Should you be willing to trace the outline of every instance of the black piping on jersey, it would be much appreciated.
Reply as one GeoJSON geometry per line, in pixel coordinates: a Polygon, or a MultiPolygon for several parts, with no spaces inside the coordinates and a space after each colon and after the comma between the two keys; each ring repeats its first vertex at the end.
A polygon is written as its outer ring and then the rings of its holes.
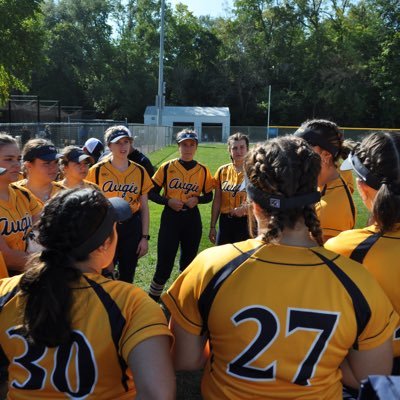
{"type": "Polygon", "coordinates": [[[363,332],[371,317],[371,310],[367,301],[362,293],[358,287],[345,272],[336,265],[333,260],[328,259],[323,255],[311,249],[309,250],[319,257],[329,268],[342,284],[350,296],[351,297],[355,313],[356,320],[357,326],[357,336],[353,345],[353,348],[357,350],[358,348],[358,338],[362,332],[363,332]]]}
{"type": "MultiPolygon", "coordinates": [[[[168,188],[167,181],[167,172],[170,165],[174,160],[168,162],[164,165],[163,172],[163,180],[162,185],[164,189],[164,194],[163,194],[166,198],[167,194],[167,190],[168,188]]],[[[205,187],[207,175],[205,166],[199,163],[195,164],[198,165],[203,169],[204,175],[204,180],[202,190],[203,193],[206,194],[205,189],[205,187]]]]}
{"type": "Polygon", "coordinates": [[[360,262],[358,263],[363,263],[365,257],[374,244],[378,241],[378,239],[382,236],[381,233],[375,233],[368,237],[356,246],[353,250],[349,257],[355,261],[360,262]]]}
{"type": "Polygon", "coordinates": [[[242,252],[238,249],[241,253],[240,255],[231,260],[218,271],[213,277],[207,285],[200,296],[198,302],[198,306],[200,314],[202,318],[203,324],[201,333],[203,334],[208,331],[208,319],[210,310],[214,300],[219,290],[222,285],[231,274],[241,265],[246,261],[257,251],[265,244],[259,246],[246,252],[242,252]]]}
{"type": "MultiPolygon", "coordinates": [[[[340,175],[339,177],[345,190],[349,203],[354,221],[355,221],[356,213],[356,211],[353,199],[349,189],[346,183],[340,175]]],[[[321,192],[321,199],[326,193],[327,189],[327,185],[324,185],[324,186],[321,192]]],[[[332,228],[328,228],[326,229],[330,229],[332,228]]]]}
{"type": "MultiPolygon", "coordinates": [[[[17,294],[19,290],[19,286],[15,286],[12,290],[0,297],[0,312],[1,312],[6,303],[10,301],[17,294]]],[[[10,363],[2,348],[1,346],[0,349],[0,366],[6,366],[10,363]]]]}
{"type": "MultiPolygon", "coordinates": [[[[96,166],[95,171],[95,182],[98,186],[99,184],[99,177],[101,166],[104,164],[99,164],[101,165],[96,166]]],[[[139,169],[141,173],[141,184],[140,195],[142,195],[143,186],[144,178],[144,171],[142,166],[140,166],[139,169]]],[[[129,165],[134,162],[132,162],[132,161],[128,160],[129,165]]],[[[110,162],[111,164],[111,161],[110,162]]]]}
{"type": "Polygon", "coordinates": [[[355,223],[356,212],[354,202],[352,196],[348,187],[346,183],[340,175],[339,177],[342,182],[345,189],[346,194],[348,198],[349,203],[353,217],[354,222],[353,224],[353,228],[355,223]]]}
{"type": "Polygon", "coordinates": [[[14,288],[2,296],[0,298],[0,312],[1,312],[6,303],[12,299],[17,293],[19,290],[19,286],[15,286],[14,288]]]}
{"type": "Polygon", "coordinates": [[[128,379],[129,379],[126,373],[127,365],[125,361],[121,356],[119,350],[119,343],[126,321],[121,312],[118,306],[108,293],[103,289],[103,287],[96,282],[90,279],[86,276],[83,276],[95,292],[104,306],[109,318],[109,322],[113,341],[118,357],[119,362],[121,369],[122,377],[121,382],[126,392],[129,390],[127,383],[128,379]]]}

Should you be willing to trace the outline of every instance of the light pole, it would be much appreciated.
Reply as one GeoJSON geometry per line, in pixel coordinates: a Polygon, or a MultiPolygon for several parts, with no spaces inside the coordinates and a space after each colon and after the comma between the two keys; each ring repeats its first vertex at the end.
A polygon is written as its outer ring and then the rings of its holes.
{"type": "Polygon", "coordinates": [[[164,54],[164,30],[165,8],[165,0],[161,0],[161,16],[160,39],[159,65],[158,89],[158,93],[156,98],[157,114],[157,124],[159,127],[162,123],[162,109],[164,105],[164,80],[163,76],[164,54]]]}
{"type": "Polygon", "coordinates": [[[269,139],[270,121],[270,116],[271,98],[271,85],[269,85],[268,90],[268,108],[267,125],[267,139],[269,139]]]}

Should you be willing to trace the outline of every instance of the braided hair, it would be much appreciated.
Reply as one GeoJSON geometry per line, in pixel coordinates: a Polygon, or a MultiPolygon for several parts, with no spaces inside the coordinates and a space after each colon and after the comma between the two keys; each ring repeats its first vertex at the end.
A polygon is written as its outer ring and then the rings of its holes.
{"type": "MultiPolygon", "coordinates": [[[[308,129],[317,131],[329,144],[333,146],[336,150],[335,154],[331,153],[334,164],[335,164],[341,159],[346,159],[348,155],[354,147],[355,143],[350,140],[344,140],[343,134],[339,128],[337,124],[332,121],[327,120],[323,119],[314,119],[303,122],[298,131],[300,132],[308,129]]],[[[314,145],[313,143],[310,144],[314,145]]]]}
{"type": "Polygon", "coordinates": [[[90,189],[72,189],[59,192],[45,205],[38,226],[38,240],[45,250],[33,257],[31,261],[32,267],[25,272],[20,281],[20,290],[26,301],[26,305],[23,314],[23,332],[29,341],[47,346],[52,347],[68,342],[72,333],[70,312],[72,304],[72,283],[77,282],[83,273],[75,267],[76,262],[88,260],[89,254],[74,256],[71,251],[78,246],[92,235],[105,217],[108,207],[108,202],[100,192],[90,189]]]}
{"type": "MultiPolygon", "coordinates": [[[[317,181],[320,170],[320,157],[303,139],[292,136],[286,136],[267,141],[263,144],[259,144],[248,153],[245,164],[246,173],[249,181],[253,186],[267,194],[281,195],[287,197],[313,192],[317,190],[317,181]]],[[[312,236],[322,246],[322,233],[319,221],[316,214],[314,204],[301,207],[284,210],[269,208],[263,208],[268,218],[267,230],[263,234],[263,240],[267,243],[279,240],[282,233],[285,228],[293,229],[299,219],[302,217],[312,236]]]]}
{"type": "Polygon", "coordinates": [[[372,212],[374,220],[382,233],[392,230],[395,224],[400,222],[400,133],[396,132],[374,132],[365,138],[355,150],[354,153],[366,168],[380,180],[381,184],[374,199],[372,212]]]}

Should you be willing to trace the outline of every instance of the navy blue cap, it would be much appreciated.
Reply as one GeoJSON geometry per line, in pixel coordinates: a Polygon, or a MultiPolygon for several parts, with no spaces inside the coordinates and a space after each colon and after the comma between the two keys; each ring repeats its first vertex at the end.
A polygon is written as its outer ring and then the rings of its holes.
{"type": "Polygon", "coordinates": [[[35,147],[27,151],[23,158],[24,161],[33,161],[36,159],[40,159],[45,161],[49,161],[58,160],[58,159],[63,157],[63,155],[58,153],[58,152],[55,146],[51,145],[45,145],[41,146],[35,147]]]}
{"type": "Polygon", "coordinates": [[[92,163],[94,163],[94,159],[89,155],[85,153],[82,149],[78,148],[74,149],[72,149],[69,153],[65,154],[64,155],[64,156],[66,160],[74,162],[79,163],[87,159],[92,163]]]}
{"type": "Polygon", "coordinates": [[[197,142],[198,142],[198,137],[196,132],[194,131],[183,131],[177,134],[176,140],[178,144],[186,140],[193,140],[197,142]]]}

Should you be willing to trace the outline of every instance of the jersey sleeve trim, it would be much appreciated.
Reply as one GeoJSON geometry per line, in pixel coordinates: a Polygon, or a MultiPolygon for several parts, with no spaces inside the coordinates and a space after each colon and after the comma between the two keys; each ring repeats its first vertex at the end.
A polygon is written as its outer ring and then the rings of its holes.
{"type": "Polygon", "coordinates": [[[382,236],[379,232],[368,237],[356,246],[351,253],[349,257],[353,260],[359,262],[359,263],[363,263],[364,259],[369,251],[372,247],[379,239],[382,236]]]}
{"type": "Polygon", "coordinates": [[[126,321],[122,314],[122,313],[118,306],[108,293],[104,289],[103,287],[96,282],[92,280],[86,276],[84,277],[89,284],[97,295],[99,299],[103,305],[106,311],[109,318],[109,322],[113,341],[116,351],[118,355],[118,359],[121,369],[121,383],[126,391],[128,391],[128,386],[127,382],[129,378],[126,373],[127,365],[125,361],[120,354],[119,347],[119,343],[126,321]]]}
{"type": "Polygon", "coordinates": [[[211,307],[217,294],[219,290],[222,285],[226,280],[234,271],[254,254],[262,245],[257,247],[246,252],[241,252],[241,254],[230,261],[219,270],[213,277],[207,285],[200,296],[198,302],[198,306],[200,314],[202,318],[203,324],[202,329],[202,333],[208,332],[208,320],[211,307]]]}
{"type": "Polygon", "coordinates": [[[353,349],[358,350],[358,339],[360,335],[366,327],[371,317],[371,310],[369,305],[366,299],[361,291],[358,287],[345,272],[341,269],[331,260],[330,260],[323,255],[313,250],[311,250],[314,254],[318,256],[329,268],[332,272],[342,284],[348,293],[352,300],[353,305],[357,324],[357,336],[353,345],[353,349]]]}

